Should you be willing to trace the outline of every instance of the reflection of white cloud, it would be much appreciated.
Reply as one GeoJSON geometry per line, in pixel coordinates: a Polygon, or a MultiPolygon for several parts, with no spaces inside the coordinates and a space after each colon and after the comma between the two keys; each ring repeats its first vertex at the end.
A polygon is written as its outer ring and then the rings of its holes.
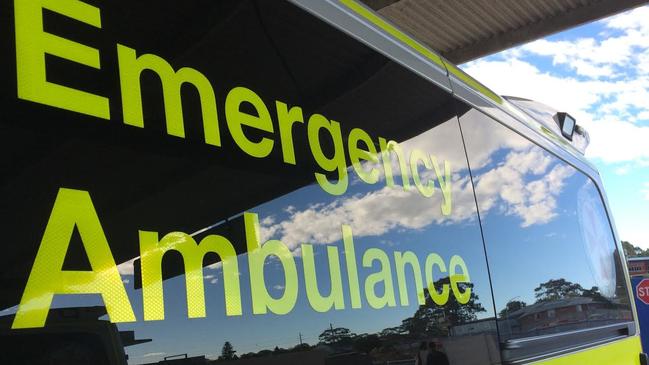
{"type": "MultiPolygon", "coordinates": [[[[466,168],[466,160],[461,147],[462,142],[456,122],[451,121],[439,125],[434,128],[407,140],[399,143],[408,162],[412,151],[417,150],[423,151],[424,153],[434,155],[442,166],[446,160],[451,166],[454,172],[460,172],[466,168]]],[[[399,173],[398,164],[393,160],[393,169],[395,176],[399,173]]]]}
{"type": "MultiPolygon", "coordinates": [[[[355,237],[380,236],[393,230],[404,229],[422,229],[432,223],[441,224],[448,222],[457,222],[474,217],[475,203],[466,170],[466,160],[458,127],[457,121],[451,120],[410,139],[398,143],[402,151],[410,183],[410,190],[405,191],[402,184],[402,173],[395,153],[390,153],[395,187],[385,187],[385,176],[382,161],[375,163],[364,163],[365,171],[375,167],[381,172],[379,180],[374,191],[354,195],[350,194],[328,202],[314,203],[299,211],[293,204],[284,209],[289,218],[276,222],[268,222],[265,218],[261,219],[260,227],[262,242],[272,238],[279,239],[297,255],[301,243],[326,244],[341,240],[341,225],[346,224],[352,226],[355,237]],[[419,166],[419,176],[422,182],[434,181],[435,189],[432,197],[426,198],[415,187],[410,164],[411,153],[415,150],[421,151],[427,156],[434,156],[437,168],[443,172],[446,165],[451,167],[451,215],[443,216],[441,208],[444,201],[439,179],[433,169],[425,169],[419,166]]],[[[353,167],[349,167],[350,176],[354,176],[353,167]]]]}
{"type": "Polygon", "coordinates": [[[134,275],[134,261],[140,257],[137,257],[130,260],[117,265],[118,273],[119,271],[120,275],[130,276],[134,275]]]}
{"type": "Polygon", "coordinates": [[[207,269],[213,270],[220,269],[222,266],[222,261],[219,261],[217,262],[206,266],[207,269]]]}
{"type": "Polygon", "coordinates": [[[335,242],[341,239],[341,224],[351,225],[355,237],[372,236],[380,236],[392,230],[401,228],[410,229],[421,229],[432,223],[442,224],[448,221],[459,221],[473,217],[475,205],[467,177],[453,183],[453,199],[451,216],[444,216],[441,211],[442,193],[438,189],[431,198],[425,198],[414,188],[406,192],[400,187],[387,187],[367,193],[334,200],[327,204],[319,203],[300,211],[294,211],[288,219],[270,226],[261,226],[262,241],[276,237],[292,249],[303,243],[315,243],[326,244],[335,242]]]}
{"type": "Polygon", "coordinates": [[[504,162],[495,168],[480,175],[476,180],[476,193],[480,204],[481,212],[485,213],[492,209],[497,208],[506,214],[519,216],[523,221],[520,226],[525,227],[535,224],[547,223],[556,216],[556,200],[562,189],[565,179],[569,177],[574,173],[574,169],[567,165],[558,164],[551,168],[551,157],[538,148],[530,148],[526,151],[513,151],[508,154],[504,162]]]}
{"type": "Polygon", "coordinates": [[[210,284],[214,284],[218,283],[218,277],[216,277],[216,275],[211,274],[209,275],[204,275],[204,279],[209,281],[210,284]]]}
{"type": "MultiPolygon", "coordinates": [[[[449,120],[407,140],[397,142],[402,152],[410,185],[414,184],[410,163],[412,151],[422,151],[427,156],[433,156],[442,169],[445,163],[451,166],[453,173],[460,173],[466,170],[466,159],[461,147],[462,143],[456,120],[449,120]]],[[[385,183],[384,156],[377,146],[378,162],[361,161],[362,169],[368,172],[376,168],[379,172],[378,179],[379,183],[385,183]]],[[[395,151],[389,149],[385,152],[389,156],[392,176],[396,185],[402,186],[402,171],[395,151]]],[[[418,171],[423,181],[436,178],[434,170],[425,169],[420,166],[418,171]]],[[[360,180],[354,170],[353,166],[349,166],[348,173],[352,179],[352,185],[360,180]]],[[[291,205],[289,208],[295,209],[291,205]]]]}
{"type": "Polygon", "coordinates": [[[275,223],[275,218],[272,216],[268,216],[264,218],[263,218],[261,222],[262,225],[267,225],[265,226],[271,225],[275,223]]]}
{"type": "MultiPolygon", "coordinates": [[[[330,202],[313,204],[300,211],[292,206],[284,210],[289,214],[287,219],[268,224],[272,220],[262,219],[260,226],[262,242],[272,238],[280,240],[294,251],[301,243],[328,244],[341,240],[341,224],[351,225],[355,237],[378,236],[400,229],[419,230],[433,224],[457,223],[474,217],[475,202],[469,179],[454,171],[452,187],[452,211],[450,216],[444,216],[441,211],[442,195],[438,188],[431,198],[425,198],[413,187],[407,192],[399,186],[382,188],[366,193],[341,197],[330,202]]],[[[475,170],[483,169],[494,162],[496,153],[506,150],[510,151],[503,162],[484,173],[476,180],[479,201],[484,212],[494,209],[522,218],[522,227],[550,222],[556,215],[557,197],[561,191],[565,179],[573,174],[573,168],[563,165],[552,166],[553,158],[539,148],[532,148],[528,141],[519,137],[513,137],[510,130],[485,123],[477,123],[465,132],[467,140],[471,142],[471,160],[475,170]]],[[[402,144],[409,149],[414,148],[426,150],[425,146],[413,146],[414,139],[402,144]]],[[[464,166],[458,159],[456,166],[464,166]]]]}
{"type": "Polygon", "coordinates": [[[591,273],[603,295],[610,297],[615,295],[616,284],[615,277],[615,261],[612,252],[615,249],[609,245],[601,244],[604,242],[611,242],[612,236],[609,227],[609,223],[601,204],[601,199],[595,185],[588,179],[580,188],[577,193],[577,209],[576,214],[579,224],[584,249],[588,254],[588,262],[591,273]]]}
{"type": "Polygon", "coordinates": [[[153,357],[158,356],[162,356],[166,355],[166,352],[153,352],[151,353],[147,353],[141,356],[143,358],[153,357]]]}
{"type": "Polygon", "coordinates": [[[648,182],[644,184],[645,188],[646,189],[642,189],[642,193],[644,194],[645,199],[649,200],[649,182],[648,182]]]}
{"type": "Polygon", "coordinates": [[[479,170],[492,162],[493,154],[497,151],[504,148],[515,150],[515,151],[522,150],[529,147],[529,142],[522,138],[512,138],[512,132],[505,128],[486,123],[482,119],[486,117],[481,113],[475,110],[471,110],[464,115],[468,117],[481,119],[478,123],[471,123],[469,128],[463,128],[463,133],[467,142],[470,143],[470,152],[471,168],[474,170],[479,170]]]}

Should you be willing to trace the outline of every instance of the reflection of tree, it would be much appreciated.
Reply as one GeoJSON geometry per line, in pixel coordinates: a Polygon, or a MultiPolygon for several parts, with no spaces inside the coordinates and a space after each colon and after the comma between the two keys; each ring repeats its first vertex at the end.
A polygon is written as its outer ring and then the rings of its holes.
{"type": "Polygon", "coordinates": [[[380,337],[385,339],[389,339],[401,336],[407,333],[407,331],[404,327],[406,326],[402,325],[401,326],[391,327],[383,329],[379,334],[380,337]]]}
{"type": "Polygon", "coordinates": [[[596,286],[595,286],[590,289],[584,289],[582,295],[582,296],[587,297],[593,298],[594,301],[605,302],[609,302],[609,300],[602,295],[598,287],[596,286]]]}
{"type": "Polygon", "coordinates": [[[585,289],[579,284],[568,281],[565,279],[561,278],[559,279],[552,279],[540,284],[537,288],[534,289],[537,300],[537,303],[543,302],[554,301],[574,297],[591,297],[594,301],[605,302],[609,301],[601,294],[600,289],[596,286],[594,286],[590,289],[585,289]]]}
{"type": "Polygon", "coordinates": [[[233,360],[237,359],[236,352],[233,347],[231,343],[227,340],[222,347],[221,356],[219,356],[218,360],[233,360]]]}
{"type": "Polygon", "coordinates": [[[499,317],[501,318],[505,318],[509,317],[510,314],[515,312],[527,306],[527,303],[523,301],[515,300],[510,300],[506,305],[504,309],[502,309],[499,313],[499,317]]]}
{"type": "Polygon", "coordinates": [[[381,340],[377,334],[364,334],[356,337],[353,342],[353,348],[358,351],[363,353],[367,353],[371,352],[375,348],[379,348],[382,344],[381,340]]]}
{"type": "Polygon", "coordinates": [[[323,331],[319,336],[319,344],[312,347],[306,344],[296,346],[291,349],[276,348],[272,351],[267,349],[254,353],[243,354],[240,358],[247,358],[273,356],[281,353],[318,350],[321,345],[326,345],[325,351],[335,354],[344,353],[363,353],[369,355],[372,359],[383,362],[394,360],[412,359],[414,355],[413,344],[418,344],[422,341],[427,341],[432,337],[448,336],[450,327],[479,320],[476,314],[487,311],[479,301],[479,297],[474,292],[472,283],[458,283],[459,290],[463,292],[471,290],[469,301],[465,304],[460,304],[450,289],[450,279],[447,277],[434,282],[434,286],[439,289],[445,286],[449,288],[449,294],[448,301],[442,306],[435,304],[428,290],[424,290],[425,304],[420,305],[412,317],[405,318],[399,326],[386,328],[376,334],[355,334],[349,328],[331,326],[323,331]]]}
{"type": "Polygon", "coordinates": [[[558,279],[551,279],[544,283],[541,283],[538,287],[534,289],[535,295],[537,302],[542,302],[553,301],[565,298],[572,297],[581,296],[583,289],[579,284],[568,281],[562,278],[558,279]]]}
{"type": "Polygon", "coordinates": [[[240,358],[243,359],[255,358],[271,356],[288,353],[301,352],[305,351],[309,351],[313,349],[313,347],[306,343],[302,343],[291,348],[290,349],[280,348],[277,346],[275,346],[274,350],[265,349],[255,353],[252,352],[243,354],[240,358]]]}
{"type": "Polygon", "coordinates": [[[319,340],[323,343],[329,345],[335,345],[346,344],[350,343],[351,339],[357,335],[353,333],[348,329],[341,327],[335,328],[331,327],[323,332],[319,336],[319,340]]]}
{"type": "MultiPolygon", "coordinates": [[[[413,316],[404,320],[401,327],[402,331],[418,337],[448,335],[448,326],[460,324],[477,320],[477,313],[486,311],[484,307],[478,301],[479,297],[473,292],[473,283],[459,283],[458,286],[461,291],[471,290],[471,295],[469,301],[465,304],[460,304],[452,293],[449,296],[448,302],[442,306],[436,305],[427,290],[425,293],[425,304],[420,306],[413,316]]],[[[450,280],[448,277],[439,280],[434,283],[435,288],[440,288],[444,285],[450,285],[450,280]]]]}

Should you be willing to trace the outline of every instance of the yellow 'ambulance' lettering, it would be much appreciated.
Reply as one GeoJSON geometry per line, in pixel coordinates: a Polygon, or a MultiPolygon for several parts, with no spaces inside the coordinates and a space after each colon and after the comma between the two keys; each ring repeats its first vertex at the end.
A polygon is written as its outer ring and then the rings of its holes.
{"type": "Polygon", "coordinates": [[[158,242],[158,233],[139,231],[140,240],[143,306],[145,320],[164,320],[164,313],[162,275],[162,260],[165,253],[171,250],[179,252],[184,260],[188,318],[195,318],[206,317],[203,266],[203,259],[207,253],[216,253],[221,259],[223,270],[224,291],[226,314],[230,316],[242,314],[237,255],[233,246],[226,238],[216,235],[210,235],[203,238],[199,244],[190,236],[181,232],[174,232],[166,235],[158,242]]]}
{"type": "Polygon", "coordinates": [[[61,188],[55,202],[21,301],[11,328],[23,328],[44,327],[54,294],[101,294],[108,314],[112,322],[130,322],[136,319],[99,220],[88,192],[61,188]],[[91,267],[92,271],[62,271],[64,261],[75,226],[77,227],[91,267]]]}
{"type": "Polygon", "coordinates": [[[319,290],[314,254],[312,245],[306,244],[301,245],[304,270],[305,284],[307,297],[312,308],[318,312],[327,312],[333,307],[337,310],[341,310],[345,308],[339,257],[338,248],[334,246],[328,246],[327,249],[329,263],[330,281],[330,294],[326,297],[321,294],[319,290]]]}
{"type": "Polygon", "coordinates": [[[425,305],[425,296],[420,267],[419,260],[416,254],[410,250],[403,253],[396,251],[394,253],[397,278],[400,296],[400,302],[402,306],[408,306],[409,304],[408,293],[405,272],[405,266],[410,265],[415,283],[418,303],[421,305],[425,305]]]}
{"type": "Polygon", "coordinates": [[[280,240],[270,240],[260,245],[258,217],[255,213],[244,213],[245,228],[248,253],[251,295],[254,314],[266,314],[267,310],[280,315],[289,313],[293,308],[297,300],[298,288],[297,269],[291,252],[280,240]],[[275,298],[268,293],[265,277],[264,270],[265,263],[269,256],[274,256],[279,259],[284,271],[284,292],[280,298],[275,298]]]}
{"type": "Polygon", "coordinates": [[[380,264],[380,271],[368,275],[365,281],[365,292],[368,303],[373,308],[380,309],[386,306],[391,307],[396,306],[390,261],[386,253],[382,250],[375,248],[366,249],[362,259],[363,267],[369,268],[372,267],[374,261],[378,261],[380,264]],[[383,282],[384,292],[382,296],[378,296],[376,293],[376,285],[383,282]]]}
{"type": "Polygon", "coordinates": [[[443,260],[439,255],[435,253],[428,254],[425,264],[425,272],[427,283],[428,290],[432,300],[436,305],[442,306],[446,304],[449,298],[450,293],[448,284],[442,284],[442,291],[438,292],[434,284],[435,280],[434,279],[433,271],[435,266],[439,267],[439,271],[443,274],[447,272],[446,266],[443,260]]]}

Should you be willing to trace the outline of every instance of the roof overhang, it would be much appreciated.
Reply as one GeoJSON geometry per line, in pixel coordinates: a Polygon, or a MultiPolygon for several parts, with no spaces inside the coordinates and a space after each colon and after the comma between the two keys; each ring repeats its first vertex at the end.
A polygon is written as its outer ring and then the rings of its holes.
{"type": "Polygon", "coordinates": [[[367,5],[419,40],[440,53],[452,62],[458,64],[491,54],[589,22],[613,15],[638,6],[649,3],[649,0],[466,0],[450,1],[430,0],[361,0],[367,5]]]}

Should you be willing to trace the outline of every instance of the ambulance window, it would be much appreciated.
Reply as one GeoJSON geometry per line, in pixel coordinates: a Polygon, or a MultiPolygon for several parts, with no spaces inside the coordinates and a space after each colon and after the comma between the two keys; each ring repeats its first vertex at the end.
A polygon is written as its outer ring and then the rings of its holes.
{"type": "Polygon", "coordinates": [[[601,197],[595,184],[581,172],[514,132],[474,109],[465,109],[460,118],[473,177],[492,281],[499,330],[506,360],[517,360],[620,336],[632,330],[627,327],[633,319],[621,261],[601,197]]]}
{"type": "MultiPolygon", "coordinates": [[[[83,66],[77,60],[93,64],[92,52],[59,52],[45,57],[48,83],[67,86],[44,96],[20,80],[33,74],[10,75],[2,87],[0,132],[0,212],[4,246],[0,261],[0,334],[18,340],[57,335],[71,340],[70,351],[82,357],[91,345],[110,355],[109,364],[204,364],[218,359],[227,364],[359,364],[413,362],[418,357],[446,357],[450,364],[499,364],[495,314],[474,197],[453,99],[449,93],[285,1],[211,1],[169,2],[142,1],[63,2],[42,12],[44,30],[100,50],[101,68],[83,66]],[[79,98],[66,98],[72,88],[98,97],[71,92],[79,98]],[[101,12],[101,29],[94,16],[101,12]],[[69,16],[89,17],[77,22],[69,16]]],[[[30,362],[39,353],[16,345],[6,363],[30,362]]],[[[13,14],[31,14],[31,8],[0,12],[0,25],[14,24],[13,14]]],[[[23,21],[16,31],[20,41],[33,24],[23,21]]],[[[14,56],[0,58],[5,70],[15,70],[14,56]]],[[[13,52],[13,38],[5,34],[3,55],[13,52]]],[[[37,52],[18,53],[19,60],[37,52]]],[[[24,69],[39,62],[17,64],[24,69]]]]}

